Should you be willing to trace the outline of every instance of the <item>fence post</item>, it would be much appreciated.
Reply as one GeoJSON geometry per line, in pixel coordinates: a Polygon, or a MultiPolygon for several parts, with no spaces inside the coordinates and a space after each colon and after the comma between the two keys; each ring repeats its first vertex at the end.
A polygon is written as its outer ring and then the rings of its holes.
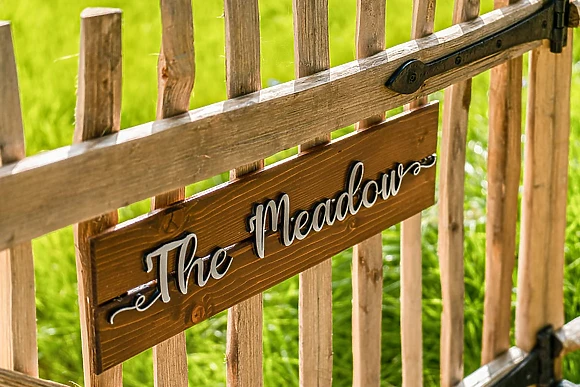
{"type": "MultiPolygon", "coordinates": [[[[422,260],[421,237],[421,214],[418,214],[402,222],[401,227],[401,251],[400,264],[401,286],[401,331],[402,365],[403,369],[402,376],[403,386],[423,386],[422,341],[422,260]]],[[[435,0],[413,0],[412,39],[419,39],[432,33],[434,28],[435,6],[435,0]]],[[[422,106],[428,103],[428,98],[424,97],[412,102],[406,106],[406,110],[411,110],[422,106]]]]}
{"type": "MultiPolygon", "coordinates": [[[[76,114],[76,124],[73,142],[77,143],[116,132],[120,129],[121,91],[122,77],[121,48],[121,11],[117,9],[99,8],[88,8],[81,13],[81,37],[76,114]]],[[[91,306],[92,298],[91,267],[88,238],[118,223],[118,215],[116,210],[90,220],[75,224],[74,228],[80,316],[84,374],[86,387],[114,386],[122,386],[122,365],[117,366],[99,375],[95,374],[94,349],[94,337],[91,306]]],[[[101,162],[114,162],[114,160],[104,160],[101,162]]],[[[85,173],[90,174],[90,168],[85,173]]]]}
{"type": "MultiPolygon", "coordinates": [[[[191,0],[161,0],[160,5],[162,29],[162,40],[158,64],[158,82],[157,119],[162,119],[188,112],[194,82],[195,68],[193,26],[193,20],[191,0]]],[[[185,332],[181,332],[173,337],[153,347],[154,376],[155,386],[160,387],[168,386],[187,387],[188,383],[188,369],[185,332]]],[[[154,197],[151,202],[152,210],[166,207],[185,198],[185,188],[181,187],[177,189],[154,197]]]]}
{"type": "MultiPolygon", "coordinates": [[[[332,381],[332,263],[329,259],[299,274],[299,342],[300,386],[330,385],[332,381]]],[[[294,42],[294,61],[296,78],[307,76],[328,69],[330,65],[328,31],[328,0],[293,0],[294,42]]],[[[327,143],[330,139],[330,135],[324,135],[299,146],[300,153],[317,145],[327,143]]]]}
{"type": "MultiPolygon", "coordinates": [[[[567,46],[561,54],[551,54],[548,43],[533,50],[530,56],[529,85],[524,162],[524,190],[522,202],[521,236],[519,257],[516,317],[516,345],[526,351],[530,351],[535,344],[537,331],[550,323],[556,330],[562,326],[564,321],[563,298],[564,247],[565,239],[568,155],[570,123],[570,95],[572,51],[572,34],[569,30],[567,46]]],[[[562,372],[558,364],[555,373],[562,372]]]]}
{"type": "MultiPolygon", "coordinates": [[[[515,261],[516,230],[521,163],[521,101],[522,79],[522,57],[517,57],[492,69],[490,79],[489,108],[488,182],[486,237],[486,253],[485,294],[483,324],[482,351],[481,363],[486,364],[510,348],[512,278],[515,261]]],[[[516,2],[514,0],[495,0],[495,8],[500,8],[516,2]]]]}
{"type": "MultiPolygon", "coordinates": [[[[260,32],[258,0],[225,0],[224,5],[226,48],[226,75],[227,97],[233,98],[256,91],[261,88],[260,65],[260,32]]],[[[231,387],[248,387],[252,386],[261,387],[263,383],[262,359],[263,355],[262,336],[263,313],[262,294],[258,294],[249,299],[238,304],[228,310],[227,343],[226,355],[227,359],[227,385],[231,387]]],[[[234,179],[263,168],[264,164],[261,160],[230,171],[230,178],[234,179]]]]}
{"type": "MultiPolygon", "coordinates": [[[[34,266],[31,241],[20,243],[10,248],[0,252],[0,368],[18,371],[34,377],[38,377],[38,365],[35,294],[34,277],[34,266]]],[[[25,157],[25,145],[17,75],[10,24],[0,21],[0,166],[21,160],[25,157]]]]}
{"type": "MultiPolygon", "coordinates": [[[[353,247],[352,266],[352,286],[353,290],[352,321],[353,372],[353,386],[379,386],[381,373],[381,353],[383,269],[382,234],[379,233],[353,247]]],[[[386,0],[357,0],[356,49],[357,59],[369,57],[385,49],[385,32],[386,0]]],[[[357,130],[361,131],[384,120],[385,115],[381,114],[361,121],[357,124],[357,130]]]]}
{"type": "MultiPolygon", "coordinates": [[[[464,232],[464,172],[469,105],[471,98],[471,79],[454,84],[447,88],[444,95],[444,107],[441,150],[440,187],[439,241],[438,246],[441,271],[441,283],[443,308],[441,330],[441,387],[456,385],[463,377],[464,303],[464,273],[463,254],[464,232]]],[[[479,11],[479,0],[456,0],[452,22],[455,24],[477,18],[479,11]]]]}

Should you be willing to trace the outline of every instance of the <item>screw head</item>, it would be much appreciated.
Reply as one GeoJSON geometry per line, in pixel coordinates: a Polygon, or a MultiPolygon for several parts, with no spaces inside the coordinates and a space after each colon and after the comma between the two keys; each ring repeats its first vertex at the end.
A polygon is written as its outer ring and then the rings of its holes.
{"type": "Polygon", "coordinates": [[[414,83],[417,81],[417,74],[414,72],[409,75],[408,82],[409,84],[414,83]]]}
{"type": "Polygon", "coordinates": [[[542,23],[542,28],[545,28],[543,29],[547,28],[548,23],[547,20],[543,20],[542,23]]]}
{"type": "Polygon", "coordinates": [[[496,46],[497,48],[501,48],[502,46],[502,40],[500,39],[499,38],[496,42],[496,46]]]}
{"type": "Polygon", "coordinates": [[[462,60],[461,56],[457,56],[455,59],[455,64],[457,65],[461,64],[462,60]]]}

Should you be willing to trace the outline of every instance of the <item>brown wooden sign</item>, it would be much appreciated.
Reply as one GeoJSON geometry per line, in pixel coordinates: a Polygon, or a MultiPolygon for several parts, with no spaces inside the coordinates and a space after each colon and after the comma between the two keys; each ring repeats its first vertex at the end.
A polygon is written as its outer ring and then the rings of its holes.
{"type": "Polygon", "coordinates": [[[84,259],[92,275],[92,291],[89,295],[94,317],[96,369],[102,372],[202,321],[315,265],[337,253],[431,206],[434,200],[438,105],[434,103],[424,108],[402,114],[365,131],[353,134],[192,197],[182,202],[121,224],[90,239],[90,256],[84,259]]]}

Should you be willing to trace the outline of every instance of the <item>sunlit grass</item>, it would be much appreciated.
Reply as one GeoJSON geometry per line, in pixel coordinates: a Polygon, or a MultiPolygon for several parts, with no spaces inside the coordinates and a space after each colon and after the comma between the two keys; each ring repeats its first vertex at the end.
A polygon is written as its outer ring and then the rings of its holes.
{"type": "MultiPolygon", "coordinates": [[[[108,6],[123,8],[123,44],[124,60],[122,128],[154,120],[156,96],[156,67],[160,36],[158,1],[148,0],[51,0],[0,0],[0,19],[12,19],[23,106],[28,155],[70,144],[72,138],[79,39],[79,14],[87,6],[108,6]]],[[[81,352],[72,230],[68,227],[33,241],[36,265],[40,373],[43,378],[82,384],[81,352]]],[[[466,291],[465,320],[465,374],[479,367],[484,293],[486,172],[488,73],[474,78],[468,142],[465,213],[465,277],[466,291]]],[[[264,294],[264,377],[266,386],[298,386],[298,280],[294,277],[264,294]]],[[[225,99],[223,4],[216,0],[194,0],[196,60],[196,82],[191,107],[198,107],[225,99]]],[[[441,301],[439,271],[436,249],[437,235],[437,210],[436,206],[423,213],[423,293],[424,377],[426,385],[437,385],[439,378],[439,348],[441,301]]],[[[383,386],[401,385],[401,368],[399,312],[399,229],[394,227],[383,232],[384,280],[382,358],[383,386]]],[[[263,88],[293,79],[292,0],[261,1],[262,69],[263,88]]],[[[573,102],[566,255],[565,308],[567,321],[580,314],[580,196],[580,109],[573,102]]],[[[225,367],[226,315],[223,313],[187,331],[190,385],[199,386],[225,386],[225,367]]],[[[352,386],[351,317],[351,254],[349,250],[333,258],[334,386],[352,386]]],[[[354,45],[356,0],[329,0],[331,63],[336,66],[354,59],[354,45]]],[[[410,36],[411,0],[388,0],[387,46],[405,42],[410,36]]],[[[127,386],[152,385],[151,350],[124,363],[124,379],[127,386]]],[[[451,24],[452,1],[437,3],[436,29],[443,29],[451,24]]],[[[121,221],[148,212],[150,201],[146,200],[121,209],[121,221]]],[[[570,355],[565,365],[567,378],[580,383],[580,355],[570,355]]],[[[225,173],[212,179],[187,187],[188,196],[228,179],[225,173]]],[[[580,69],[575,65],[571,101],[578,101],[580,96],[580,69]]],[[[294,148],[267,160],[271,162],[295,153],[294,148]]],[[[493,2],[485,0],[481,10],[490,11],[493,2]]],[[[444,93],[438,92],[431,99],[442,99],[444,93]]],[[[335,136],[348,132],[351,127],[336,132],[335,136]]],[[[577,47],[575,61],[580,58],[577,47]]]]}

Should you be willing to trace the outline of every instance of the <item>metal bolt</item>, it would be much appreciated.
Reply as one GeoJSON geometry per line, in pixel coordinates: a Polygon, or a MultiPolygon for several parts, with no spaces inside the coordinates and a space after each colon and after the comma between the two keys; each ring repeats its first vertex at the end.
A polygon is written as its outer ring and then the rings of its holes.
{"type": "Polygon", "coordinates": [[[502,46],[502,40],[500,39],[499,38],[496,42],[496,46],[497,48],[501,48],[502,46]]]}
{"type": "Polygon", "coordinates": [[[411,84],[415,82],[416,82],[417,78],[417,74],[414,72],[412,73],[411,73],[408,79],[408,83],[411,84]]]}
{"type": "Polygon", "coordinates": [[[457,56],[455,59],[455,64],[457,65],[461,64],[462,60],[461,56],[457,56]]]}

